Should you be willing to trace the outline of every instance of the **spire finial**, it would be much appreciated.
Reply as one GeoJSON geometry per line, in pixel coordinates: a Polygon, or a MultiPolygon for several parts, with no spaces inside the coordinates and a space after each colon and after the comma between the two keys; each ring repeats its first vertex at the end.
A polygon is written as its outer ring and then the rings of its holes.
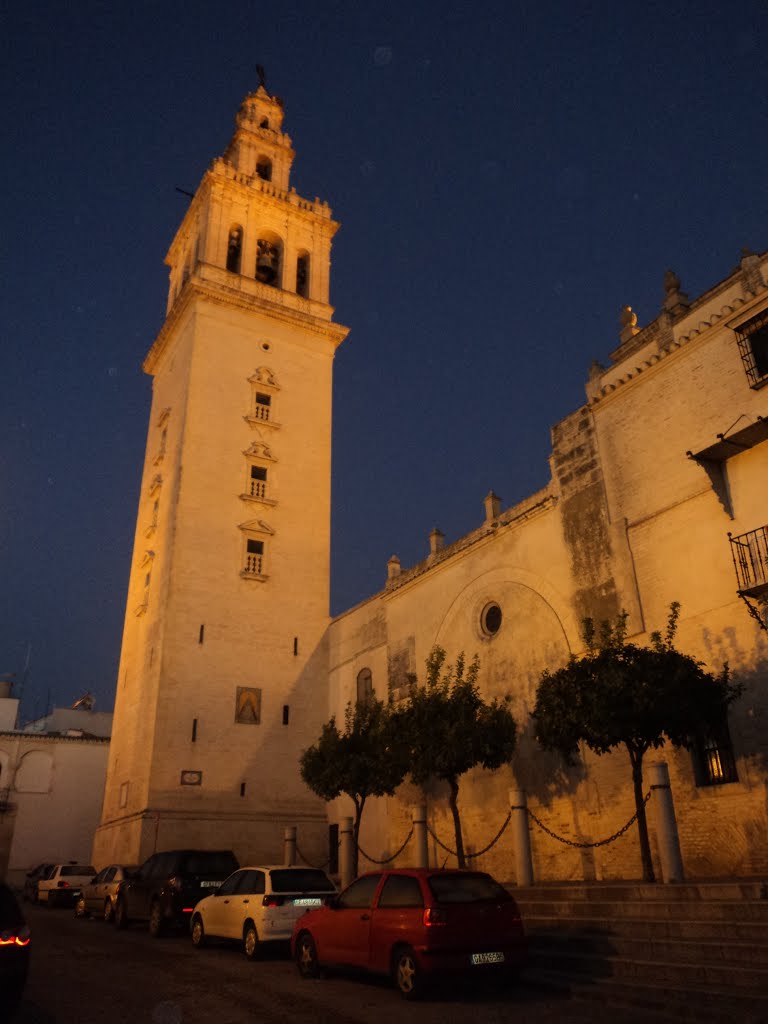
{"type": "Polygon", "coordinates": [[[261,65],[256,65],[256,71],[259,78],[259,87],[264,87],[266,90],[265,72],[265,68],[261,65]]]}

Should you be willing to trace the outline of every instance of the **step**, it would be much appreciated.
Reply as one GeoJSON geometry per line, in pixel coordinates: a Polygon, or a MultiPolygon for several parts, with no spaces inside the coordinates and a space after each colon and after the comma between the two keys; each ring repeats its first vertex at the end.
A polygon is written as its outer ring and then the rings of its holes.
{"type": "Polygon", "coordinates": [[[692,990],[682,987],[660,983],[652,984],[607,978],[595,983],[586,983],[561,972],[532,966],[525,971],[523,977],[525,981],[569,994],[575,1000],[598,1003],[610,1007],[644,1011],[649,1021],[674,1021],[709,1022],[713,1024],[764,1024],[768,1019],[768,997],[752,992],[735,991],[728,987],[709,986],[692,990]]]}
{"type": "Polygon", "coordinates": [[[735,941],[765,945],[768,949],[768,923],[758,921],[730,921],[724,926],[722,922],[710,920],[682,920],[650,918],[643,919],[598,917],[576,921],[566,921],[560,916],[532,916],[521,908],[523,923],[529,936],[556,933],[564,934],[625,936],[647,939],[664,938],[697,941],[707,941],[721,937],[724,932],[735,941]]]}
{"type": "Polygon", "coordinates": [[[715,900],[647,901],[643,900],[619,901],[596,899],[589,902],[575,899],[558,900],[522,900],[518,901],[523,920],[541,917],[557,917],[563,920],[616,919],[626,918],[636,920],[652,918],[666,918],[682,920],[741,921],[754,921],[768,923],[768,900],[715,900]]]}
{"type": "Polygon", "coordinates": [[[522,887],[508,886],[509,890],[519,902],[542,899],[591,901],[600,900],[621,901],[625,900],[662,901],[700,901],[719,900],[736,901],[744,899],[768,900],[768,879],[731,879],[690,883],[654,884],[638,882],[564,883],[545,883],[522,887]]]}
{"type": "Polygon", "coordinates": [[[568,932],[560,930],[544,932],[528,932],[529,950],[540,959],[547,955],[577,951],[598,956],[623,957],[659,962],[710,964],[717,966],[729,965],[768,970],[768,940],[768,930],[760,941],[736,941],[729,935],[703,941],[664,938],[654,935],[649,937],[620,935],[600,932],[568,932]]]}
{"type": "Polygon", "coordinates": [[[654,985],[665,985],[700,990],[706,986],[723,987],[730,985],[739,992],[751,992],[768,993],[768,969],[757,967],[737,966],[732,964],[699,962],[663,961],[646,958],[632,958],[615,955],[603,955],[571,949],[561,949],[544,953],[536,950],[531,951],[532,964],[550,968],[579,978],[590,977],[596,979],[611,978],[654,985]]]}

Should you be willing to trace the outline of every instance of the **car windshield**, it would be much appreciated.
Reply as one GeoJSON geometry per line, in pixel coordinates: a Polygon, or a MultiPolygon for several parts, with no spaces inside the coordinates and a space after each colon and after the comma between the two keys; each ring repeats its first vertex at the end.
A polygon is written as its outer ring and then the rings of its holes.
{"type": "Polygon", "coordinates": [[[429,887],[438,903],[471,903],[489,900],[503,900],[507,901],[512,898],[507,891],[489,875],[481,873],[470,873],[466,874],[431,875],[428,880],[429,887]]]}
{"type": "Polygon", "coordinates": [[[300,892],[335,892],[335,887],[322,870],[301,868],[291,869],[287,868],[270,871],[272,892],[277,893],[300,892]]]}
{"type": "Polygon", "coordinates": [[[96,874],[95,870],[92,866],[82,865],[66,865],[61,867],[60,876],[87,876],[92,877],[96,874]]]}
{"type": "Polygon", "coordinates": [[[220,852],[203,852],[185,855],[180,868],[182,874],[197,876],[216,876],[224,879],[237,869],[238,865],[233,854],[227,851],[220,852]]]}

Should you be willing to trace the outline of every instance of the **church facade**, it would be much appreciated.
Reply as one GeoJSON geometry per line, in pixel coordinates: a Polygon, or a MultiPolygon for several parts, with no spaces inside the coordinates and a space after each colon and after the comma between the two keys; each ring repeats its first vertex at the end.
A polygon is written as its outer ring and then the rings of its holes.
{"type": "MultiPolygon", "coordinates": [[[[481,657],[480,686],[486,696],[510,694],[520,736],[513,764],[493,774],[477,769],[462,781],[460,803],[469,851],[482,849],[504,821],[510,788],[523,788],[539,821],[570,843],[593,843],[618,831],[634,812],[629,762],[622,750],[599,758],[586,750],[573,772],[536,748],[529,721],[539,678],[581,649],[581,620],[628,613],[630,639],[640,644],[665,623],[671,601],[682,603],[677,645],[718,671],[726,660],[746,689],[720,734],[689,751],[660,750],[669,765],[685,869],[695,877],[768,872],[767,730],[768,640],[764,599],[768,590],[768,257],[746,253],[728,277],[692,301],[668,272],[659,317],[641,329],[629,307],[609,366],[590,368],[584,405],[552,428],[551,483],[510,509],[492,492],[478,501],[478,527],[452,544],[433,530],[424,561],[405,568],[394,555],[383,568],[383,590],[331,621],[328,616],[331,374],[334,350],[346,334],[328,304],[330,245],[337,226],[325,204],[303,200],[290,188],[291,141],[282,131],[282,106],[262,88],[244,100],[231,145],[205,176],[168,254],[171,282],[167,320],[143,366],[153,377],[153,399],[126,617],[104,809],[93,861],[140,860],[154,849],[188,845],[232,847],[242,862],[279,858],[282,825],[298,825],[300,846],[310,859],[326,859],[329,827],[352,812],[343,798],[325,808],[300,782],[297,757],[316,739],[322,723],[368,693],[399,696],[434,646],[481,657]]],[[[634,830],[603,847],[565,845],[532,824],[534,871],[539,879],[639,877],[639,855],[634,830]]],[[[371,802],[362,821],[361,846],[372,858],[385,859],[401,846],[418,793],[405,784],[395,796],[371,802]]],[[[506,834],[474,863],[513,882],[514,851],[506,834]]],[[[452,836],[444,793],[427,792],[429,828],[450,846],[452,836]]],[[[433,841],[434,862],[446,859],[433,841]]]]}

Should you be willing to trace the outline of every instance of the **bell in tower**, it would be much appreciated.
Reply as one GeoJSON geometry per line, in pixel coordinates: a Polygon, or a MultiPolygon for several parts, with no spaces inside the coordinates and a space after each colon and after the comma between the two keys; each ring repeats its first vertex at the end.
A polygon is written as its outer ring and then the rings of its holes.
{"type": "Polygon", "coordinates": [[[279,286],[280,252],[278,245],[269,240],[261,238],[257,242],[256,279],[262,283],[271,286],[279,286]]]}

